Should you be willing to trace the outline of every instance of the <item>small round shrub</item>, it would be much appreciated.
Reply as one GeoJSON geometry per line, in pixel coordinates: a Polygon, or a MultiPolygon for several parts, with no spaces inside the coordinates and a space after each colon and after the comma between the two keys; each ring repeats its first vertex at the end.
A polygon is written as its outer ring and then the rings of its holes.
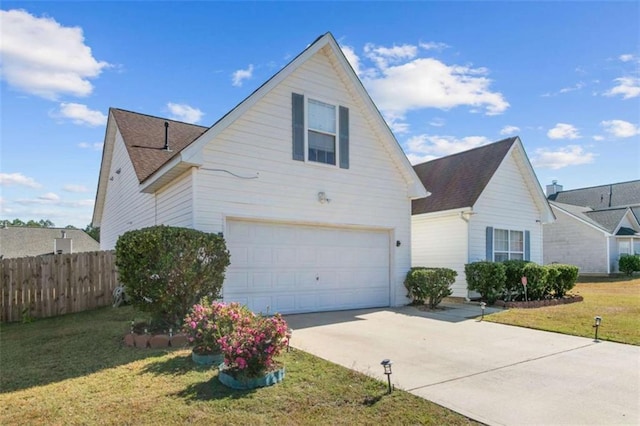
{"type": "Polygon", "coordinates": [[[619,270],[629,276],[632,276],[635,271],[640,271],[640,255],[631,255],[625,254],[620,257],[619,262],[619,270]]]}
{"type": "Polygon", "coordinates": [[[539,300],[544,298],[549,294],[548,281],[547,283],[548,272],[545,267],[534,263],[529,263],[523,267],[523,273],[527,280],[527,295],[529,300],[539,300]]]}
{"type": "Polygon", "coordinates": [[[579,269],[577,266],[564,264],[552,264],[544,266],[548,272],[548,288],[554,292],[555,297],[561,298],[562,297],[575,286],[579,273],[579,269]]]}
{"type": "Polygon", "coordinates": [[[507,260],[502,262],[505,267],[505,274],[506,276],[504,294],[504,300],[509,301],[523,299],[524,291],[524,287],[521,280],[524,275],[524,267],[530,262],[523,260],[507,260]]]}
{"type": "Polygon", "coordinates": [[[149,312],[153,321],[166,325],[180,325],[190,308],[205,296],[214,299],[219,298],[226,268],[229,264],[229,255],[223,237],[191,229],[165,226],[161,225],[127,232],[120,237],[116,244],[116,259],[120,280],[124,285],[133,305],[142,311],[149,312]]]}
{"type": "Polygon", "coordinates": [[[503,293],[506,279],[506,268],[501,262],[480,261],[464,265],[468,289],[480,293],[482,298],[491,304],[503,293]]]}
{"type": "Polygon", "coordinates": [[[426,301],[429,308],[433,309],[441,302],[443,298],[450,296],[452,293],[451,287],[455,281],[458,272],[451,269],[445,268],[435,268],[415,267],[410,269],[405,279],[404,284],[408,291],[408,297],[412,298],[413,304],[422,305],[426,301]]]}

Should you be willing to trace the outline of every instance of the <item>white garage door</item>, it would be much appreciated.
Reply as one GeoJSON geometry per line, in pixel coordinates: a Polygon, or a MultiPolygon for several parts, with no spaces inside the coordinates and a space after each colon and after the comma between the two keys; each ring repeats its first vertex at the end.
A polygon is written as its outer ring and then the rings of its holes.
{"type": "Polygon", "coordinates": [[[294,313],[390,306],[389,267],[389,237],[387,232],[377,231],[228,220],[225,238],[231,255],[231,263],[227,271],[223,290],[225,302],[236,301],[246,305],[255,312],[284,313],[294,313]]]}

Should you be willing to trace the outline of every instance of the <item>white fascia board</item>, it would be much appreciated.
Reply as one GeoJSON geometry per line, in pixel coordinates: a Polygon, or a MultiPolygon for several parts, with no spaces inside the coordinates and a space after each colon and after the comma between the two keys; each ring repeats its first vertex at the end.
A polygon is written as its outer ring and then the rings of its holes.
{"type": "Polygon", "coordinates": [[[526,169],[523,171],[525,180],[528,186],[532,189],[535,194],[535,204],[538,205],[541,211],[541,223],[544,224],[553,223],[556,219],[552,209],[546,196],[545,195],[525,150],[522,142],[519,137],[516,137],[516,141],[511,148],[512,151],[516,145],[519,147],[518,151],[520,154],[526,169]]]}
{"type": "Polygon", "coordinates": [[[173,180],[173,178],[190,168],[195,167],[201,167],[203,164],[203,158],[202,149],[194,155],[191,155],[188,161],[184,159],[184,153],[182,152],[163,166],[150,177],[142,183],[140,185],[140,192],[147,193],[153,193],[173,180]]]}
{"type": "Polygon", "coordinates": [[[115,142],[115,138],[117,131],[117,125],[110,110],[106,128],[99,174],[99,179],[96,191],[96,195],[92,219],[92,226],[99,227],[101,222],[108,183],[109,173],[111,166],[115,142]]]}

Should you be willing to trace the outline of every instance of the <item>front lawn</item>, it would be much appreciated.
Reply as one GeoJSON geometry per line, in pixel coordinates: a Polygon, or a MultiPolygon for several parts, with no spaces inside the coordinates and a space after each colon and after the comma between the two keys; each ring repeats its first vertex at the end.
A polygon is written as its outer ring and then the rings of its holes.
{"type": "Polygon", "coordinates": [[[286,365],[286,379],[275,386],[249,391],[233,391],[218,383],[216,370],[194,366],[188,350],[137,349],[124,347],[121,342],[131,320],[136,315],[130,306],[118,309],[106,308],[23,324],[3,324],[0,333],[0,424],[235,424],[240,425],[279,424],[288,425],[311,424],[443,424],[452,425],[476,423],[456,413],[411,394],[397,390],[386,396],[386,384],[297,350],[285,354],[281,359],[286,365]]]}
{"type": "Polygon", "coordinates": [[[598,335],[599,339],[631,344],[640,345],[640,278],[630,279],[613,278],[603,279],[588,279],[578,283],[570,293],[582,295],[585,301],[571,304],[545,307],[530,309],[511,309],[491,315],[485,316],[485,320],[500,323],[550,331],[586,337],[594,337],[594,331],[592,327],[595,316],[602,316],[602,322],[598,335]]]}

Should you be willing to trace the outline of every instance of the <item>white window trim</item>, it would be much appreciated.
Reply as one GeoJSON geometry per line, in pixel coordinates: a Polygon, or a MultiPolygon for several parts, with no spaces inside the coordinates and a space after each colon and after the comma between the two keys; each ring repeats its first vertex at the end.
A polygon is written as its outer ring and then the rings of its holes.
{"type": "Polygon", "coordinates": [[[507,260],[525,260],[526,234],[525,230],[517,229],[495,228],[493,230],[493,260],[496,261],[496,253],[503,254],[507,254],[507,260]],[[508,251],[496,250],[497,243],[496,231],[507,231],[508,239],[507,241],[508,245],[508,251]],[[511,232],[521,232],[522,236],[522,251],[511,250],[511,232]],[[512,254],[521,254],[523,258],[519,259],[512,259],[512,254]]]}
{"type": "Polygon", "coordinates": [[[339,134],[340,130],[339,113],[339,104],[322,98],[323,97],[312,96],[305,94],[304,97],[304,162],[310,164],[322,167],[339,168],[340,162],[339,151],[340,153],[340,142],[339,134]],[[335,140],[335,164],[326,163],[312,160],[309,160],[309,130],[316,132],[334,136],[335,140]],[[334,110],[336,127],[336,133],[334,134],[309,128],[309,102],[310,100],[324,103],[333,106],[334,110]]]}

